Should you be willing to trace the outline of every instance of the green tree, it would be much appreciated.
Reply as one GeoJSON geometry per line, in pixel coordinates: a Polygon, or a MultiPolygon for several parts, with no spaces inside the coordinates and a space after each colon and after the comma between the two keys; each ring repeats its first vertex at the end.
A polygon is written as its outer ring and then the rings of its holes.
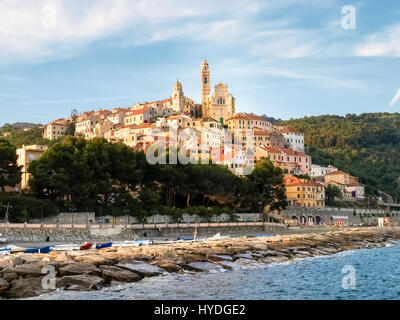
{"type": "Polygon", "coordinates": [[[0,188],[2,192],[5,192],[5,186],[15,187],[21,180],[21,168],[17,164],[17,159],[18,157],[16,153],[16,148],[8,141],[4,139],[0,139],[0,188]]]}
{"type": "Polygon", "coordinates": [[[66,135],[74,136],[75,135],[76,125],[77,118],[79,114],[79,113],[77,109],[72,109],[71,111],[70,118],[71,116],[71,121],[69,124],[65,134],[66,135]]]}
{"type": "Polygon", "coordinates": [[[335,198],[343,199],[343,195],[339,187],[331,184],[329,184],[326,188],[325,193],[328,206],[329,205],[334,205],[335,203],[335,198]]]}
{"type": "Polygon", "coordinates": [[[283,171],[279,167],[275,167],[271,161],[266,158],[262,158],[256,163],[253,173],[246,178],[252,183],[246,187],[253,191],[250,195],[253,202],[253,208],[257,206],[261,213],[267,205],[271,211],[279,210],[278,211],[285,209],[288,204],[283,183],[283,171]]]}

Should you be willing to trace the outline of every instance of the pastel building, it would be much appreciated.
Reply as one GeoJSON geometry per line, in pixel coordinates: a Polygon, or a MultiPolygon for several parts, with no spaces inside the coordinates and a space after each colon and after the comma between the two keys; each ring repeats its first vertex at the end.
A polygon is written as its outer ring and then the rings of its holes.
{"type": "Polygon", "coordinates": [[[292,177],[285,177],[284,180],[285,190],[287,198],[289,205],[296,206],[306,207],[311,208],[325,208],[325,185],[306,179],[301,179],[296,177],[290,176],[292,177]]]}
{"type": "Polygon", "coordinates": [[[270,147],[266,147],[262,145],[262,146],[255,148],[255,159],[258,160],[262,158],[267,158],[276,166],[281,168],[284,172],[284,174],[291,175],[306,175],[310,173],[311,161],[311,156],[305,154],[291,149],[281,149],[270,147]]]}
{"type": "Polygon", "coordinates": [[[49,140],[55,140],[64,136],[65,136],[69,124],[68,123],[65,119],[61,119],[54,121],[47,125],[46,129],[44,131],[44,138],[48,139],[49,140]]]}
{"type": "Polygon", "coordinates": [[[42,155],[48,150],[48,146],[42,145],[31,145],[27,146],[23,145],[21,148],[17,149],[18,160],[17,161],[18,166],[21,166],[22,177],[21,178],[21,189],[23,190],[29,188],[29,183],[30,175],[28,172],[29,167],[32,161],[39,160],[42,155]]]}

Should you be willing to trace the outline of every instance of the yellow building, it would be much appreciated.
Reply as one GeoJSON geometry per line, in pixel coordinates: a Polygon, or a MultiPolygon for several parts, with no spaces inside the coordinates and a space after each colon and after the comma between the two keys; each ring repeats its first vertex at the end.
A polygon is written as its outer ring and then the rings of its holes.
{"type": "Polygon", "coordinates": [[[289,204],[297,206],[315,208],[325,208],[325,189],[324,185],[315,182],[310,180],[297,178],[297,177],[292,176],[284,178],[284,182],[286,194],[289,204]]]}
{"type": "Polygon", "coordinates": [[[17,164],[22,167],[21,169],[22,173],[21,182],[21,189],[27,189],[29,186],[28,181],[29,183],[30,175],[28,172],[29,167],[32,161],[38,160],[47,150],[49,146],[39,145],[32,145],[28,146],[23,146],[16,151],[18,156],[17,164]]]}

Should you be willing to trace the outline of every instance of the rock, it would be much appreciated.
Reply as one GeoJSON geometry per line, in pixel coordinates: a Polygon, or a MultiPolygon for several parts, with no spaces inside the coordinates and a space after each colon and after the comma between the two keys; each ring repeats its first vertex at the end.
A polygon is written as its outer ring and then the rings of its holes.
{"type": "Polygon", "coordinates": [[[78,275],[73,275],[65,276],[57,280],[57,285],[56,283],[57,288],[60,288],[68,290],[78,291],[82,291],[97,290],[101,289],[102,285],[104,284],[104,280],[98,276],[85,274],[78,275]]]}
{"type": "Polygon", "coordinates": [[[102,265],[104,266],[100,266],[100,270],[102,271],[103,280],[104,279],[109,282],[115,281],[128,283],[140,281],[143,277],[142,277],[135,273],[131,271],[124,269],[112,266],[102,265]]]}
{"type": "Polygon", "coordinates": [[[253,257],[251,253],[241,253],[243,254],[238,254],[233,257],[233,258],[236,262],[237,259],[244,259],[253,260],[253,257]]]}
{"type": "Polygon", "coordinates": [[[294,251],[293,253],[297,259],[298,258],[311,257],[314,255],[307,251],[296,251],[298,250],[294,251]]]}
{"type": "Polygon", "coordinates": [[[21,265],[25,263],[25,259],[24,259],[21,257],[15,257],[13,260],[13,265],[16,266],[21,265]]]}
{"type": "Polygon", "coordinates": [[[279,251],[271,250],[267,250],[263,251],[260,251],[259,254],[261,254],[265,257],[270,256],[277,256],[282,255],[279,251]]]}
{"type": "Polygon", "coordinates": [[[163,269],[170,273],[178,273],[183,269],[179,265],[168,261],[162,260],[158,261],[155,261],[151,263],[151,264],[163,269]]]}
{"type": "Polygon", "coordinates": [[[251,253],[251,254],[254,260],[255,259],[260,259],[265,257],[260,253],[251,253]]]}
{"type": "Polygon", "coordinates": [[[97,267],[101,265],[113,265],[114,263],[114,261],[109,259],[102,255],[99,255],[95,254],[97,255],[92,255],[76,256],[74,259],[75,262],[82,263],[86,263],[94,265],[97,267]]]}
{"type": "Polygon", "coordinates": [[[87,275],[95,275],[99,276],[101,275],[101,271],[96,267],[92,264],[88,263],[71,263],[59,268],[59,273],[61,276],[78,275],[84,274],[87,275]]]}
{"type": "Polygon", "coordinates": [[[185,274],[184,270],[182,268],[178,273],[178,274],[183,275],[185,274]]]}
{"type": "Polygon", "coordinates": [[[133,261],[125,262],[121,262],[116,265],[116,267],[122,268],[127,270],[132,271],[143,277],[147,277],[156,276],[160,275],[166,271],[156,266],[148,264],[144,262],[135,260],[131,260],[133,261]]]}
{"type": "Polygon", "coordinates": [[[22,279],[18,279],[11,281],[11,288],[5,293],[7,298],[14,298],[18,299],[21,298],[25,298],[37,296],[47,291],[47,290],[43,289],[42,282],[43,277],[34,277],[36,278],[22,279]]]}
{"type": "Polygon", "coordinates": [[[3,275],[3,279],[9,282],[11,282],[13,280],[18,279],[18,274],[16,273],[12,273],[12,272],[10,273],[6,273],[3,275]]]}
{"type": "Polygon", "coordinates": [[[0,278],[0,295],[10,287],[10,283],[5,279],[0,278]]]}
{"type": "Polygon", "coordinates": [[[209,255],[207,258],[211,261],[233,261],[233,257],[228,255],[209,255]]]}
{"type": "Polygon", "coordinates": [[[197,269],[197,271],[209,272],[210,271],[216,271],[222,269],[221,266],[213,263],[207,262],[193,262],[187,265],[193,269],[197,269]]]}
{"type": "Polygon", "coordinates": [[[260,264],[257,261],[248,259],[246,258],[240,258],[236,260],[235,259],[235,263],[243,266],[257,266],[260,264]]]}
{"type": "Polygon", "coordinates": [[[274,256],[276,257],[271,256],[259,260],[259,261],[267,264],[276,263],[281,263],[286,262],[290,259],[285,256],[274,256]]]}
{"type": "Polygon", "coordinates": [[[10,266],[3,268],[2,272],[3,274],[10,273],[17,273],[15,274],[21,275],[25,277],[36,277],[43,276],[41,267],[34,263],[28,263],[30,264],[25,264],[19,265],[14,267],[10,266]]]}
{"type": "Polygon", "coordinates": [[[218,264],[220,265],[224,268],[230,270],[238,269],[242,267],[240,265],[235,263],[236,262],[228,261],[219,261],[218,264]]]}
{"type": "Polygon", "coordinates": [[[134,256],[135,261],[136,260],[145,261],[149,261],[153,259],[151,256],[141,253],[134,256]]]}

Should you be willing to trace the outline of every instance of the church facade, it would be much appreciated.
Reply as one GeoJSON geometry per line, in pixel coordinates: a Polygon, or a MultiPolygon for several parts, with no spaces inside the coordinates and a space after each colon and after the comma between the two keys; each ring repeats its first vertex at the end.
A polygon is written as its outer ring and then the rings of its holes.
{"type": "Polygon", "coordinates": [[[201,86],[202,108],[202,118],[212,118],[216,120],[222,124],[225,124],[226,120],[233,116],[235,113],[235,98],[229,93],[227,84],[219,83],[214,87],[214,91],[211,95],[210,67],[205,59],[201,68],[201,86]]]}

